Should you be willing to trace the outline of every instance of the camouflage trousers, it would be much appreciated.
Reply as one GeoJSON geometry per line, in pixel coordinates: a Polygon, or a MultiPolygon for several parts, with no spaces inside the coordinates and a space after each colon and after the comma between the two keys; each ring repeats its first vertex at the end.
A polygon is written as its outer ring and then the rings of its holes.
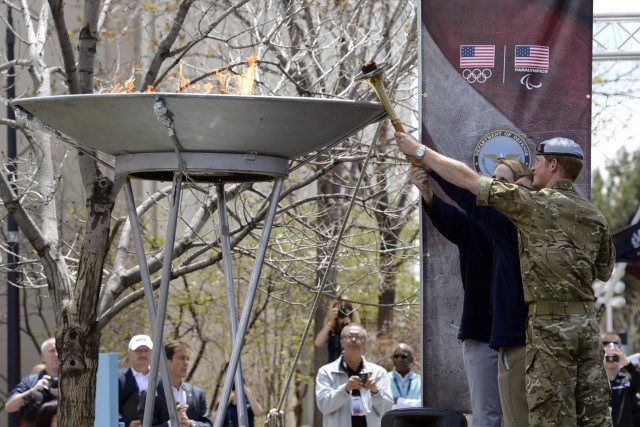
{"type": "Polygon", "coordinates": [[[603,353],[598,324],[593,313],[547,315],[531,314],[527,321],[526,374],[527,401],[529,409],[529,426],[595,426],[599,427],[612,425],[608,403],[610,388],[603,366],[603,353]]]}

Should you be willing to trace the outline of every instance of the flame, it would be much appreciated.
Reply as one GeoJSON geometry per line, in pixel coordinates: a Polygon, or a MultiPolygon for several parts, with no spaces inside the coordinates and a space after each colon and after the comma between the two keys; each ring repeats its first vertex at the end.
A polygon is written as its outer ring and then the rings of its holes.
{"type": "Polygon", "coordinates": [[[108,90],[103,91],[103,93],[127,93],[135,91],[135,79],[136,78],[132,77],[128,79],[122,84],[121,84],[116,81],[117,77],[116,77],[113,84],[112,88],[108,90]]]}
{"type": "Polygon", "coordinates": [[[247,58],[248,68],[239,75],[232,75],[227,71],[228,67],[222,70],[215,70],[215,74],[220,86],[220,93],[248,95],[253,95],[256,93],[255,88],[255,77],[257,66],[258,56],[251,56],[247,58]]]}
{"type": "MultiPolygon", "coordinates": [[[[102,90],[101,93],[130,93],[136,91],[135,86],[135,77],[131,77],[124,82],[122,84],[118,82],[118,77],[117,74],[114,78],[112,87],[109,89],[102,90]]],[[[156,91],[153,85],[148,85],[144,92],[154,92],[156,91]]]]}
{"type": "Polygon", "coordinates": [[[241,84],[239,83],[238,85],[241,89],[241,93],[244,95],[255,95],[255,76],[257,68],[257,64],[258,56],[252,56],[248,58],[248,69],[243,72],[240,78],[241,84]]]}
{"type": "MultiPolygon", "coordinates": [[[[248,67],[239,74],[232,74],[228,71],[229,65],[223,69],[216,69],[209,73],[215,75],[218,85],[210,82],[205,82],[201,85],[197,83],[193,83],[184,75],[182,63],[179,65],[177,78],[173,78],[176,82],[175,90],[179,93],[214,93],[229,94],[252,95],[256,94],[255,87],[255,78],[257,67],[258,55],[247,57],[248,67]]],[[[135,78],[131,77],[122,84],[120,84],[115,76],[112,88],[102,91],[102,93],[127,93],[135,91],[135,78]]],[[[152,85],[148,85],[145,92],[156,92],[156,89],[152,85]]]]}

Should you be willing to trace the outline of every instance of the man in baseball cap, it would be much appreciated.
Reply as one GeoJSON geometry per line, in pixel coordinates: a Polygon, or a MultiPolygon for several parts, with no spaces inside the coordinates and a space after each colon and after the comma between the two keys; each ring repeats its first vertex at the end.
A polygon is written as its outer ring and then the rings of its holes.
{"type": "Polygon", "coordinates": [[[141,426],[137,411],[140,392],[146,391],[148,384],[148,378],[153,346],[153,342],[148,335],[135,335],[129,341],[127,354],[130,366],[119,371],[119,405],[120,421],[124,423],[126,427],[137,427],[141,426]]]}
{"type": "Polygon", "coordinates": [[[131,338],[128,346],[129,350],[134,352],[141,346],[146,346],[149,350],[153,350],[153,343],[151,339],[148,335],[136,335],[131,338]]]}

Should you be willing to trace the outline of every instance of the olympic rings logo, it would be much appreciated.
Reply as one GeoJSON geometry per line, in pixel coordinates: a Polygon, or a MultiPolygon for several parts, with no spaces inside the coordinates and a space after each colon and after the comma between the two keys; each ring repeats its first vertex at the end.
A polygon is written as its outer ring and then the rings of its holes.
{"type": "Polygon", "coordinates": [[[492,70],[488,69],[481,70],[477,68],[472,70],[468,69],[463,70],[462,75],[469,83],[473,83],[477,82],[481,84],[485,82],[492,76],[492,70]]]}

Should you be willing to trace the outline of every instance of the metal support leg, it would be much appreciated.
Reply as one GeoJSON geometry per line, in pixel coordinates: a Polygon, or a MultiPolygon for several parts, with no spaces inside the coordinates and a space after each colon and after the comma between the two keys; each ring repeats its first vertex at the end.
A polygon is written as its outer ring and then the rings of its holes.
{"type": "MultiPolygon", "coordinates": [[[[173,248],[175,240],[176,226],[179,212],[183,174],[175,171],[174,176],[172,195],[172,203],[166,237],[166,244],[164,254],[157,315],[154,327],[154,346],[152,354],[152,362],[150,370],[143,423],[143,427],[150,427],[153,415],[159,363],[161,354],[165,358],[163,344],[163,332],[165,320],[173,255],[173,248]]],[[[171,404],[174,400],[171,383],[167,373],[167,378],[163,377],[162,383],[172,427],[179,425],[177,411],[175,404],[171,404]]]]}
{"type": "MultiPolygon", "coordinates": [[[[227,372],[219,405],[219,408],[226,408],[229,400],[233,379],[240,360],[240,355],[250,316],[253,303],[257,289],[258,283],[276,212],[279,198],[282,188],[283,182],[283,178],[278,178],[274,184],[268,213],[266,218],[264,227],[250,280],[246,298],[232,349],[232,353],[227,372]]],[[[224,416],[217,416],[215,420],[215,427],[221,427],[224,420],[224,416]]],[[[238,406],[244,403],[239,401],[238,406]]]]}
{"type": "MultiPolygon", "coordinates": [[[[231,253],[230,234],[226,203],[226,197],[224,191],[224,184],[220,183],[216,185],[220,226],[221,245],[223,254],[224,267],[224,271],[226,282],[226,289],[227,301],[231,333],[231,339],[232,347],[237,334],[237,314],[234,287],[234,279],[233,275],[231,253]]],[[[239,426],[244,427],[248,426],[248,418],[246,406],[241,403],[245,401],[241,360],[239,361],[235,376],[235,380],[239,426]]],[[[226,408],[219,405],[218,414],[225,414],[226,408]]]]}
{"type": "MultiPolygon", "coordinates": [[[[155,324],[157,317],[155,301],[153,294],[153,289],[149,273],[144,246],[142,239],[142,235],[137,215],[130,179],[127,176],[124,181],[124,188],[128,214],[136,251],[141,277],[143,284],[150,319],[152,324],[155,324]]],[[[164,348],[161,342],[158,345],[154,342],[154,351],[157,346],[161,350],[160,361],[161,377],[166,381],[170,381],[168,368],[164,348]]],[[[155,389],[151,394],[155,394],[155,389]]]]}

